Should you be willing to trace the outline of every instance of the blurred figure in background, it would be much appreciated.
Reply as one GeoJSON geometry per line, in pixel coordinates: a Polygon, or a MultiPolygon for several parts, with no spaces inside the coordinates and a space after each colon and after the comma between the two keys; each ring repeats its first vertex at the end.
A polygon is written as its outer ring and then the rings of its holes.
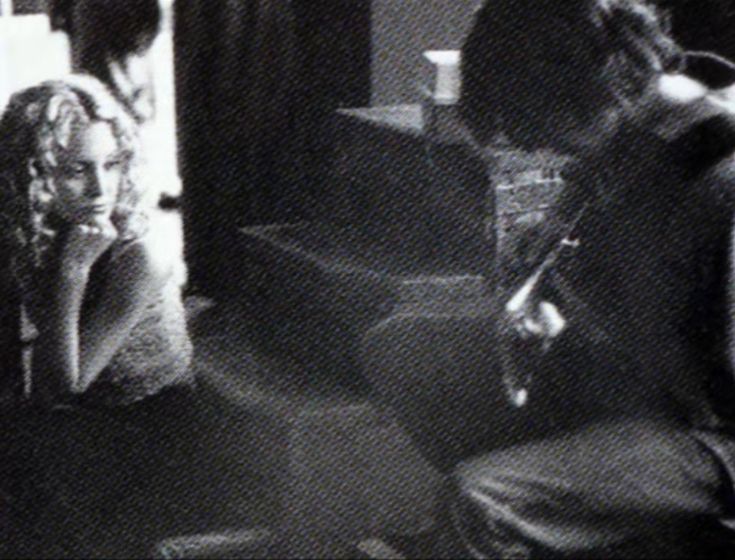
{"type": "Polygon", "coordinates": [[[160,29],[162,15],[158,0],[50,0],[48,8],[52,29],[64,31],[70,38],[73,71],[91,74],[107,85],[118,99],[139,124],[151,120],[156,112],[152,81],[152,71],[147,57],[160,29]]]}

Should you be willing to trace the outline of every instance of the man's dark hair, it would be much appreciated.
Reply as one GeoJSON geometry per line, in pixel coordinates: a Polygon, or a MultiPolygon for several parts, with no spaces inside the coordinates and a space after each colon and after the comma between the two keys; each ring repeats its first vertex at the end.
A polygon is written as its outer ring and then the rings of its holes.
{"type": "Polygon", "coordinates": [[[663,30],[653,9],[637,0],[585,0],[570,2],[555,0],[490,0],[479,11],[462,53],[462,91],[460,103],[461,114],[478,141],[486,144],[500,128],[519,144],[528,144],[570,122],[587,122],[601,114],[604,109],[632,103],[644,90],[656,72],[673,69],[682,62],[679,49],[663,30]]]}

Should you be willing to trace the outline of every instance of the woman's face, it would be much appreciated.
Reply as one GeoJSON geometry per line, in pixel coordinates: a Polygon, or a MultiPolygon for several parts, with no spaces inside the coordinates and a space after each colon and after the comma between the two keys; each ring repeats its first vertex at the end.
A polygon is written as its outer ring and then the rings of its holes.
{"type": "Polygon", "coordinates": [[[109,218],[116,204],[125,166],[125,158],[110,124],[105,122],[95,122],[73,134],[70,145],[61,158],[53,177],[56,189],[55,210],[60,217],[71,223],[79,224],[92,223],[109,218]]]}

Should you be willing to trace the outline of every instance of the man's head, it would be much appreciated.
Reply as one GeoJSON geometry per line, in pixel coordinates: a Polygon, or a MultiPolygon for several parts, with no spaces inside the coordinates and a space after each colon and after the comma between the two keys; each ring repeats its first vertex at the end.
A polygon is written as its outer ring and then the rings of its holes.
{"type": "Polygon", "coordinates": [[[547,146],[553,147],[599,122],[605,113],[634,104],[655,76],[678,65],[681,57],[679,50],[662,29],[653,10],[636,0],[583,0],[575,2],[560,2],[556,0],[493,0],[486,3],[478,14],[473,28],[463,48],[462,65],[463,82],[460,104],[462,116],[477,140],[485,145],[502,129],[514,144],[531,149],[547,146]]]}

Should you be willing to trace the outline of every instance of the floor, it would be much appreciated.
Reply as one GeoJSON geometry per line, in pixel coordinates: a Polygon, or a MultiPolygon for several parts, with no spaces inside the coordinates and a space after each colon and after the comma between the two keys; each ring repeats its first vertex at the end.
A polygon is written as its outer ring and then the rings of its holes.
{"type": "MultiPolygon", "coordinates": [[[[419,454],[390,412],[369,395],[358,393],[332,379],[318,379],[308,376],[282,356],[266,356],[248,344],[247,309],[210,308],[201,313],[192,330],[199,335],[197,366],[202,392],[218,410],[234,415],[245,412],[269,453],[261,457],[264,472],[269,471],[278,496],[279,522],[312,534],[332,534],[351,542],[382,531],[413,533],[431,526],[436,491],[440,477],[419,454]]],[[[237,450],[238,435],[231,431],[228,436],[233,443],[221,447],[237,450]]]]}
{"type": "MultiPolygon", "coordinates": [[[[14,556],[83,558],[90,557],[116,558],[150,556],[156,544],[168,538],[202,535],[211,540],[227,533],[290,526],[302,534],[300,557],[355,557],[355,543],[388,527],[397,532],[416,532],[430,525],[437,478],[387,411],[341,390],[338,384],[313,385],[281,360],[263,357],[245,343],[248,326],[245,310],[216,307],[209,299],[187,298],[196,350],[194,366],[202,379],[198,397],[202,410],[171,409],[175,421],[167,422],[167,408],[155,411],[161,418],[160,426],[142,419],[124,420],[122,429],[110,430],[108,420],[60,422],[53,431],[41,426],[47,440],[39,447],[61,460],[53,492],[54,508],[39,508],[54,531],[38,534],[24,527],[0,549],[0,557],[14,556]]],[[[37,454],[24,460],[39,460],[37,454]]]]}
{"type": "MultiPolygon", "coordinates": [[[[0,557],[89,557],[122,558],[148,556],[156,542],[171,536],[256,527],[265,527],[279,523],[281,497],[277,489],[281,458],[279,435],[263,417],[241,408],[224,412],[217,402],[208,402],[197,411],[175,408],[156,411],[155,421],[133,417],[113,418],[95,413],[82,416],[20,420],[20,445],[0,463],[3,485],[24,480],[32,492],[5,491],[0,503],[0,557]],[[30,515],[20,527],[3,523],[20,517],[10,512],[30,515]],[[44,531],[38,534],[26,521],[40,517],[44,531]],[[35,469],[33,464],[55,462],[50,469],[35,469]],[[11,502],[14,495],[25,497],[11,502]]],[[[208,308],[208,302],[194,299],[187,303],[192,316],[208,308]]],[[[200,349],[208,344],[195,343],[200,349]]]]}

